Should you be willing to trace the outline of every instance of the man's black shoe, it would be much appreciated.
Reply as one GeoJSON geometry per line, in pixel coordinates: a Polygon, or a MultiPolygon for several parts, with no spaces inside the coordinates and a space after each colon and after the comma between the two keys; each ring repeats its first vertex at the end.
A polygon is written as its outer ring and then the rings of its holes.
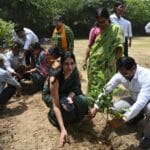
{"type": "Polygon", "coordinates": [[[140,141],[139,147],[143,149],[147,149],[150,148],[150,138],[142,137],[140,141]]]}

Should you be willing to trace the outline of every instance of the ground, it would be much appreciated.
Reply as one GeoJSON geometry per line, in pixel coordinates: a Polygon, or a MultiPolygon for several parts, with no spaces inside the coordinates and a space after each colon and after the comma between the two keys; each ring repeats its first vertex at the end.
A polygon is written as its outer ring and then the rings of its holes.
{"type": "MultiPolygon", "coordinates": [[[[8,106],[9,109],[4,113],[0,113],[0,150],[58,150],[59,131],[54,127],[50,124],[47,118],[48,109],[43,102],[41,96],[41,92],[33,93],[29,82],[22,86],[24,87],[23,95],[20,97],[13,97],[9,103],[8,106]]],[[[106,124],[106,115],[99,112],[92,121],[84,120],[81,123],[72,125],[67,127],[69,135],[70,142],[64,145],[63,150],[91,150],[89,149],[98,150],[140,150],[138,147],[141,130],[143,126],[143,121],[133,127],[129,127],[125,126],[121,128],[116,130],[109,128],[106,124]]],[[[133,39],[132,46],[129,50],[129,55],[135,58],[137,62],[141,65],[150,68],[150,56],[149,43],[150,37],[135,37],[133,39]]],[[[87,40],[75,40],[75,55],[76,53],[78,67],[82,75],[82,88],[85,94],[86,93],[87,81],[86,71],[83,71],[82,67],[81,67],[85,52],[87,44],[87,40]]],[[[126,94],[125,90],[122,94],[126,94]]]]}

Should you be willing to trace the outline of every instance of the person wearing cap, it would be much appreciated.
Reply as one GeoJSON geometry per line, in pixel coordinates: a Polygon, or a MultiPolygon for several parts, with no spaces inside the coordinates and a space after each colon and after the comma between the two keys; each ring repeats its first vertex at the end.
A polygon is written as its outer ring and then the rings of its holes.
{"type": "Polygon", "coordinates": [[[110,14],[110,19],[112,23],[114,23],[118,24],[121,28],[124,34],[124,55],[127,56],[128,56],[128,47],[131,47],[132,37],[133,36],[132,31],[132,25],[130,21],[123,17],[125,12],[125,7],[123,2],[119,1],[117,1],[114,6],[114,12],[111,16],[110,14]]]}
{"type": "Polygon", "coordinates": [[[150,22],[148,22],[145,26],[145,32],[150,35],[150,22]]]}
{"type": "Polygon", "coordinates": [[[21,85],[16,80],[7,70],[4,70],[4,56],[0,54],[0,110],[4,109],[4,107],[5,109],[8,102],[15,93],[17,89],[19,90],[21,89],[21,85]]]}
{"type": "Polygon", "coordinates": [[[144,114],[146,118],[146,124],[144,125],[143,136],[140,141],[140,145],[139,145],[142,149],[146,149],[150,148],[150,69],[139,66],[132,57],[121,57],[117,62],[116,64],[118,72],[116,73],[104,87],[104,88],[100,94],[99,94],[98,98],[95,102],[94,106],[91,110],[91,114],[90,114],[92,118],[95,117],[96,114],[99,109],[101,109],[101,101],[104,100],[102,96],[106,96],[114,89],[121,84],[128,90],[129,94],[129,96],[123,97],[118,100],[113,102],[113,107],[109,108],[113,113],[118,112],[121,114],[121,118],[117,119],[116,122],[115,128],[119,128],[125,124],[129,126],[130,125],[136,125],[140,120],[144,118],[144,114]]]}
{"type": "Polygon", "coordinates": [[[58,47],[60,50],[65,51],[69,50],[73,51],[74,47],[74,36],[73,32],[70,27],[63,23],[63,19],[61,15],[57,15],[59,16],[55,16],[53,20],[53,25],[55,26],[51,39],[51,43],[53,47],[58,47]]]}
{"type": "Polygon", "coordinates": [[[25,59],[20,53],[21,49],[21,45],[20,44],[15,42],[16,43],[13,43],[10,49],[4,56],[4,65],[7,71],[11,73],[11,74],[19,79],[21,79],[22,78],[24,73],[25,73],[26,64],[25,63],[25,59]]]}
{"type": "Polygon", "coordinates": [[[14,27],[12,34],[13,38],[13,41],[16,42],[17,42],[22,45],[24,54],[25,54],[25,57],[26,65],[31,65],[31,60],[30,60],[31,58],[33,62],[33,57],[31,53],[31,49],[32,49],[31,45],[39,41],[38,37],[31,29],[23,27],[21,24],[16,24],[14,27]]]}

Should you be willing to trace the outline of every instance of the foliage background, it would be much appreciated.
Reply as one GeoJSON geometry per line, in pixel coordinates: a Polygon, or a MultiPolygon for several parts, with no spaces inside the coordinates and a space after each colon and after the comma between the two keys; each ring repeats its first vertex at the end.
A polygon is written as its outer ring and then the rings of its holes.
{"type": "MultiPolygon", "coordinates": [[[[88,37],[88,34],[91,27],[94,23],[95,17],[95,10],[100,7],[104,7],[108,8],[110,13],[114,12],[113,11],[113,7],[114,3],[117,0],[62,0],[26,0],[0,0],[0,18],[4,19],[6,21],[11,21],[15,23],[21,23],[25,26],[30,28],[37,33],[40,38],[45,37],[50,37],[51,33],[53,29],[52,22],[53,17],[58,14],[60,14],[64,16],[65,23],[69,25],[73,30],[76,38],[88,37]]],[[[146,23],[150,21],[150,0],[125,0],[124,3],[125,1],[127,7],[125,17],[131,21],[132,22],[133,30],[134,35],[143,35],[144,33],[144,27],[146,23]]],[[[0,28],[2,28],[1,25],[0,28]]]]}

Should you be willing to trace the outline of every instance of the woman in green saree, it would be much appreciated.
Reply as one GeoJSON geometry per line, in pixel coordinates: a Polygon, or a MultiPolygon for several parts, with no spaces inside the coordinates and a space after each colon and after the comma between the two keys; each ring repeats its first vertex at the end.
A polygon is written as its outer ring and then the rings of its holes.
{"type": "Polygon", "coordinates": [[[92,102],[97,98],[97,96],[102,88],[108,81],[113,75],[116,71],[116,65],[115,67],[116,61],[116,60],[122,56],[123,52],[123,33],[121,29],[118,25],[114,24],[111,24],[109,17],[109,13],[108,13],[107,9],[99,9],[98,12],[97,23],[98,21],[101,30],[101,34],[99,34],[96,38],[95,42],[90,50],[89,60],[88,67],[88,97],[91,103],[92,102]]]}

